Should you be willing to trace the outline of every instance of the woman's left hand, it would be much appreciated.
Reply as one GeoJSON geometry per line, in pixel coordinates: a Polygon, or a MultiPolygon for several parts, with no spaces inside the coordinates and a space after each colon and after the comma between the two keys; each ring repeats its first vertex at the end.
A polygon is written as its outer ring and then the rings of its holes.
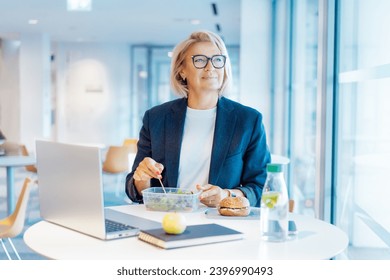
{"type": "Polygon", "coordinates": [[[203,186],[199,185],[196,185],[196,188],[202,192],[200,195],[200,202],[204,204],[209,207],[216,207],[222,199],[226,198],[228,195],[227,191],[217,186],[209,184],[203,186]]]}

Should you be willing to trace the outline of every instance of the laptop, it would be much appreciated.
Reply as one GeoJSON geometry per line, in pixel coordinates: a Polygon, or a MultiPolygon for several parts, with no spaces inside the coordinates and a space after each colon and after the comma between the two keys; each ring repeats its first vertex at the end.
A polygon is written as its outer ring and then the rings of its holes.
{"type": "Polygon", "coordinates": [[[36,140],[36,154],[38,174],[40,213],[42,219],[49,222],[86,234],[104,240],[121,238],[138,235],[140,230],[161,227],[158,222],[153,221],[104,207],[104,197],[102,179],[102,163],[100,147],[93,147],[55,142],[51,141],[36,140]]]}

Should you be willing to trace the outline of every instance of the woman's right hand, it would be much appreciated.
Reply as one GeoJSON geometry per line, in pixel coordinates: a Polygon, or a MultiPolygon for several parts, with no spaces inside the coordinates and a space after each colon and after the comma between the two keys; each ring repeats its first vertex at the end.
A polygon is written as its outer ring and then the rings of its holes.
{"type": "Polygon", "coordinates": [[[162,178],[161,174],[164,168],[162,164],[157,162],[153,159],[149,157],[145,157],[139,164],[135,171],[133,175],[134,180],[137,181],[149,181],[153,178],[160,179],[162,178]]]}

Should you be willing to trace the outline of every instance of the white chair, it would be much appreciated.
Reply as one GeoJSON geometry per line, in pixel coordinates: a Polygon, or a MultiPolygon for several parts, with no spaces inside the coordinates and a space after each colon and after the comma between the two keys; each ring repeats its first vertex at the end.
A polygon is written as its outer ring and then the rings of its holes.
{"type": "Polygon", "coordinates": [[[32,180],[30,178],[26,178],[23,185],[22,189],[17,202],[16,207],[12,214],[4,219],[0,220],[0,242],[9,260],[13,260],[12,259],[7,249],[3,240],[5,238],[7,238],[10,245],[13,251],[19,260],[21,259],[11,239],[11,238],[15,237],[21,233],[24,227],[25,223],[25,219],[28,202],[31,188],[31,184],[32,180]]]}

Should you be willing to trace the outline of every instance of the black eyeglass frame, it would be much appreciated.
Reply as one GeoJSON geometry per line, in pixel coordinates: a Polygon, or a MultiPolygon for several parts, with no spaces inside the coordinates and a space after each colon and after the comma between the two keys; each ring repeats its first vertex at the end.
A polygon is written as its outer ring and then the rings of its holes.
{"type": "Polygon", "coordinates": [[[199,55],[195,55],[191,56],[194,67],[198,69],[204,69],[207,65],[209,61],[210,61],[213,67],[217,69],[221,69],[225,67],[227,57],[225,56],[227,55],[217,54],[219,55],[214,55],[210,57],[206,56],[207,55],[197,54],[199,55]],[[206,64],[202,67],[197,67],[195,64],[195,57],[197,57],[200,56],[206,58],[207,60],[206,64]],[[214,65],[213,58],[216,57],[223,57],[223,66],[219,67],[217,67],[214,65]]]}

